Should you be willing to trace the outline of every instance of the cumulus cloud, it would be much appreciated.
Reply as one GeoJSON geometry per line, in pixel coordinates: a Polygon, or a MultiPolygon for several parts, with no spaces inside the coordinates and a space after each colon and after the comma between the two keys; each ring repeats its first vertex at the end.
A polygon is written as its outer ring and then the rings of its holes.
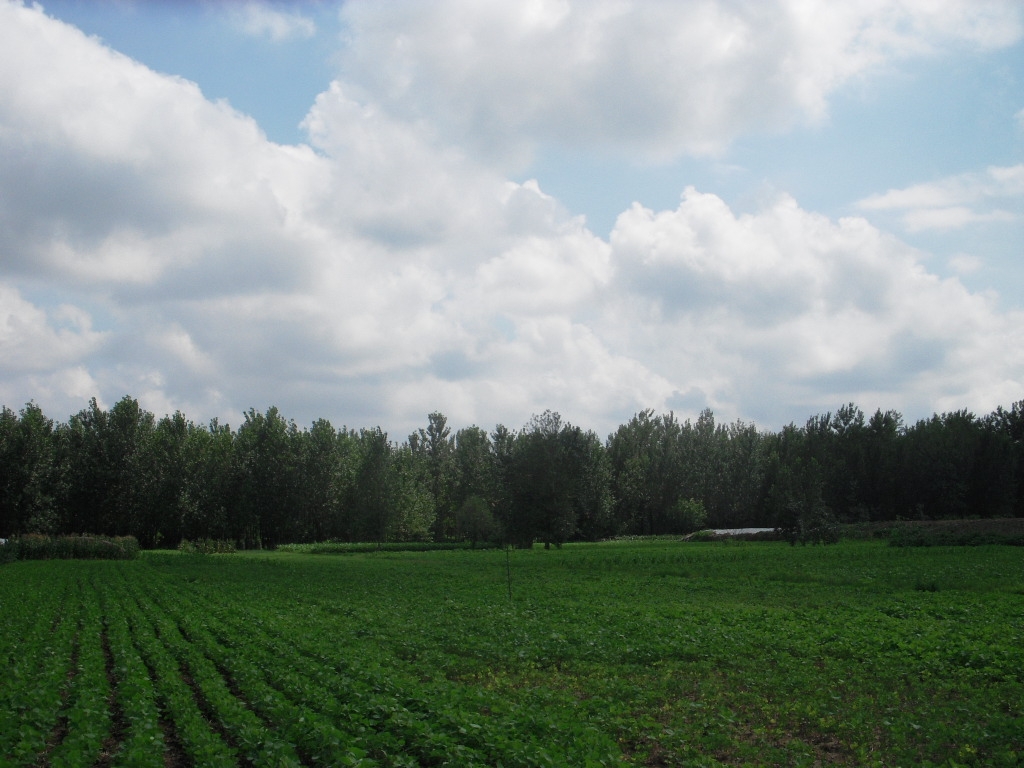
{"type": "Polygon", "coordinates": [[[17,288],[0,280],[0,357],[3,361],[3,373],[0,377],[0,403],[15,408],[30,400],[79,409],[89,397],[96,393],[97,385],[88,369],[90,359],[104,350],[108,334],[95,330],[89,313],[72,304],[63,304],[46,309],[25,298],[17,288]]]}
{"type": "Polygon", "coordinates": [[[954,229],[977,223],[1020,221],[1020,205],[1024,197],[1024,164],[1006,167],[991,167],[982,173],[966,173],[901,189],[892,190],[863,199],[857,205],[867,211],[895,211],[901,214],[904,226],[910,231],[954,229]]]}
{"type": "Polygon", "coordinates": [[[971,294],[957,280],[942,280],[925,271],[917,252],[857,217],[835,221],[803,210],[786,195],[760,213],[736,216],[719,198],[689,189],[677,211],[654,212],[637,206],[620,217],[611,238],[618,281],[630,288],[618,295],[613,327],[605,333],[618,346],[631,349],[680,387],[679,396],[699,399],[727,413],[750,413],[742,404],[758,402],[755,417],[775,423],[803,403],[825,408],[848,399],[885,408],[885,403],[940,402],[954,380],[955,398],[978,407],[1000,387],[1004,398],[1020,387],[1022,354],[1016,352],[987,358],[977,352],[980,333],[1017,345],[1024,340],[1021,312],[1000,315],[987,298],[971,294]],[[966,358],[976,367],[963,368],[966,358]]]}
{"type": "Polygon", "coordinates": [[[827,96],[842,83],[891,62],[953,44],[992,48],[1010,45],[1022,36],[1021,6],[1012,2],[891,0],[851,3],[786,0],[753,3],[597,0],[585,3],[551,0],[511,3],[483,3],[455,0],[424,3],[409,0],[391,3],[348,3],[342,13],[352,37],[342,63],[347,78],[375,95],[387,110],[406,119],[427,121],[451,141],[474,148],[478,155],[512,166],[526,164],[538,144],[589,147],[658,159],[718,152],[742,132],[777,129],[798,121],[817,121],[827,114],[827,96]]]}
{"type": "MultiPolygon", "coordinates": [[[[204,99],[195,84],[153,72],[33,8],[0,2],[0,238],[0,398],[15,405],[33,397],[57,418],[80,408],[91,394],[108,404],[128,392],[159,414],[180,408],[194,418],[236,422],[244,408],[275,405],[304,424],[320,416],[352,426],[382,425],[399,438],[437,408],[457,423],[522,425],[531,413],[554,407],[575,423],[607,432],[645,406],[694,414],[708,404],[723,418],[741,417],[772,425],[853,399],[868,407],[993,407],[1017,397],[1024,375],[1022,318],[926,271],[920,254],[859,218],[835,220],[809,212],[784,195],[759,212],[738,216],[721,198],[689,188],[676,210],[656,211],[637,205],[622,213],[608,242],[594,234],[535,181],[513,183],[473,151],[459,148],[439,122],[398,114],[398,92],[372,98],[365,80],[336,82],[317,99],[306,120],[311,146],[276,146],[243,114],[204,99]]],[[[594,140],[609,141],[626,115],[625,94],[643,82],[635,35],[671,28],[675,5],[651,5],[650,18],[625,5],[536,3],[468,7],[467,35],[445,38],[447,47],[470,51],[452,60],[450,107],[464,95],[468,120],[493,121],[490,76],[462,67],[469,60],[488,65],[479,28],[505,46],[510,27],[550,65],[547,34],[565,37],[570,65],[602,72],[540,90],[532,107],[511,68],[501,76],[522,136],[548,135],[558,125],[552,100],[577,95],[583,110],[565,109],[567,124],[592,114],[594,140]],[[586,83],[609,83],[606,114],[586,83]]],[[[756,5],[697,4],[693,20],[697,30],[735,29],[737,89],[724,108],[736,112],[747,95],[750,56],[770,56],[750,37],[756,5]]],[[[633,94],[660,126],[639,143],[649,147],[696,147],[725,124],[695,95],[698,116],[682,118],[642,90],[633,94]]],[[[359,62],[370,62],[365,46],[384,39],[396,7],[444,29],[432,6],[350,4],[359,62]]],[[[705,33],[679,30],[682,54],[659,37],[654,40],[692,70],[683,42],[712,55],[705,33]]],[[[722,78],[732,53],[710,57],[709,79],[722,78]]],[[[1017,183],[1014,168],[984,175],[992,185],[1017,183]]],[[[779,86],[791,103],[813,108],[791,85],[779,86]]],[[[410,90],[422,74],[411,71],[390,86],[410,90]]],[[[792,33],[786,22],[766,22],[770,34],[792,33]]],[[[396,63],[434,61],[420,52],[396,63]]],[[[967,205],[946,195],[935,205],[967,205]]],[[[402,38],[414,51],[425,41],[402,38]]]]}
{"type": "Polygon", "coordinates": [[[312,20],[294,11],[285,11],[263,2],[247,2],[233,10],[232,16],[237,27],[246,34],[256,37],[265,37],[276,43],[285,41],[312,37],[316,32],[316,25],[312,20]]]}

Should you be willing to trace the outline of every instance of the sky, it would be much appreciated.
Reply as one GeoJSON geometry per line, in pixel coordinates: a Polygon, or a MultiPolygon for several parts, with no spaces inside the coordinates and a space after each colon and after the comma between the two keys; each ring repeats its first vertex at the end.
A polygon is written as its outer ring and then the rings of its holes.
{"type": "Polygon", "coordinates": [[[241,423],[245,410],[275,407],[302,427],[321,417],[352,428],[380,426],[399,441],[440,410],[452,426],[519,427],[545,409],[604,437],[643,408],[691,419],[709,407],[720,424],[740,420],[770,431],[853,402],[866,411],[897,409],[907,422],[963,408],[981,415],[1024,398],[1024,5],[1016,0],[732,0],[316,1],[283,3],[106,1],[0,2],[0,404],[18,410],[31,400],[61,422],[96,398],[106,408],[128,394],[158,417],[179,410],[196,422],[241,423]]]}

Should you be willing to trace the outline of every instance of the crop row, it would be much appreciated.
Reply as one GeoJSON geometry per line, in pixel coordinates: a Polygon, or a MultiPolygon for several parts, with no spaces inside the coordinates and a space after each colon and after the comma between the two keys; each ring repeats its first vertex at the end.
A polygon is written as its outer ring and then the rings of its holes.
{"type": "Polygon", "coordinates": [[[588,750],[590,765],[613,764],[617,750],[612,740],[589,728],[546,720],[542,713],[510,712],[501,700],[445,681],[428,685],[421,680],[404,679],[395,669],[384,670],[370,658],[340,655],[336,640],[326,633],[289,632],[285,621],[261,620],[258,607],[251,606],[243,616],[235,606],[190,593],[187,602],[172,592],[139,588],[138,605],[155,620],[169,624],[169,632],[177,629],[193,651],[212,662],[245,701],[263,720],[298,746],[305,760],[332,765],[478,765],[535,766],[557,763],[551,744],[563,741],[573,744],[576,751],[588,750]]]}
{"type": "Polygon", "coordinates": [[[592,728],[561,728],[538,712],[513,712],[497,698],[444,681],[431,684],[393,674],[369,658],[344,657],[327,635],[295,635],[285,621],[264,621],[257,610],[239,611],[237,606],[200,591],[168,589],[153,569],[116,564],[62,563],[38,569],[38,579],[25,581],[23,594],[5,588],[3,605],[9,621],[0,637],[0,648],[12,663],[0,697],[0,752],[11,766],[154,766],[166,765],[287,767],[294,766],[537,766],[566,764],[553,745],[564,739],[590,754],[587,765],[615,764],[616,744],[592,728]]]}
{"type": "Polygon", "coordinates": [[[628,544],[506,554],[493,552],[379,553],[335,558],[292,554],[189,556],[151,554],[132,562],[19,562],[4,566],[0,580],[0,660],[7,664],[0,696],[0,765],[6,766],[388,766],[591,766],[633,764],[1017,765],[1024,756],[1024,609],[1018,580],[1024,552],[1006,550],[911,553],[879,545],[829,548],[831,571],[820,550],[774,546],[673,548],[628,544]],[[914,583],[935,578],[938,591],[915,589],[914,583]]]}

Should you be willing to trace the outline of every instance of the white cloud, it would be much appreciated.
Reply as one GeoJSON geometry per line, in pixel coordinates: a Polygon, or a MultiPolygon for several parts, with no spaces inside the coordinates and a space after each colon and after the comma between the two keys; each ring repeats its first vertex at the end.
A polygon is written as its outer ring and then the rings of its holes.
{"type": "Polygon", "coordinates": [[[1010,45],[1022,36],[1022,12],[1018,3],[968,0],[876,0],[853,3],[787,0],[754,3],[597,0],[585,3],[545,0],[523,3],[483,3],[461,0],[345,4],[342,15],[352,35],[342,63],[347,78],[373,94],[389,112],[409,120],[426,120],[450,141],[475,148],[477,154],[512,166],[526,164],[537,144],[550,143],[638,154],[653,159],[718,152],[743,132],[769,130],[826,116],[828,95],[844,81],[890,62],[953,44],[990,48],[1010,45]]]}
{"type": "Polygon", "coordinates": [[[996,206],[1002,203],[1018,210],[1024,197],[1024,165],[1005,167],[991,167],[982,173],[966,173],[869,197],[859,202],[857,206],[866,211],[901,211],[904,225],[911,232],[934,229],[955,229],[971,224],[989,222],[1010,222],[1020,220],[1020,215],[996,206]]]}
{"type": "Polygon", "coordinates": [[[238,28],[246,34],[256,37],[266,37],[275,42],[282,42],[299,38],[309,38],[316,34],[316,25],[312,20],[296,12],[280,10],[265,2],[246,2],[240,7],[234,9],[232,15],[238,28]]]}
{"type": "MultiPolygon", "coordinates": [[[[457,423],[522,425],[531,413],[554,407],[573,422],[606,433],[641,407],[674,408],[688,416],[710,404],[722,418],[744,417],[772,425],[853,399],[868,407],[993,407],[1024,382],[1024,360],[991,348],[1024,349],[1022,318],[925,271],[918,253],[859,218],[831,221],[782,196],[759,213],[738,216],[720,198],[690,189],[673,212],[634,207],[622,214],[609,242],[595,236],[535,182],[513,183],[471,152],[455,150],[437,122],[407,119],[360,88],[338,81],[318,98],[306,121],[314,148],[276,146],[244,115],[205,100],[192,83],[154,73],[34,9],[0,2],[0,127],[0,399],[17,404],[33,397],[56,418],[78,409],[93,393],[108,404],[129,392],[158,414],[179,408],[198,421],[214,416],[235,424],[242,409],[275,405],[302,423],[320,416],[353,426],[383,425],[398,439],[438,408],[457,423]]],[[[540,2],[472,9],[471,33],[487,16],[500,43],[514,21],[523,40],[563,34],[567,24],[590,29],[595,87],[636,54],[636,26],[662,33],[676,6],[651,6],[655,18],[640,18],[626,6],[596,3],[583,9],[540,2]]],[[[697,4],[696,26],[706,31],[735,22],[739,51],[758,46],[742,36],[752,21],[733,8],[697,4]]],[[[716,121],[704,115],[684,129],[660,128],[640,144],[675,147],[705,140],[716,121]]],[[[593,138],[609,139],[626,92],[640,83],[629,70],[622,81],[611,78],[608,122],[594,128],[593,138]]],[[[541,89],[529,131],[555,125],[551,92],[541,89]]],[[[581,93],[586,115],[597,103],[579,78],[561,85],[563,97],[581,93]]],[[[1002,190],[1018,182],[1013,168],[990,170],[984,182],[1002,190]]],[[[447,38],[449,47],[467,46],[486,64],[479,39],[447,38]]],[[[973,203],[913,193],[935,208],[973,203]]],[[[509,91],[512,110],[522,110],[526,84],[509,91]]],[[[726,110],[738,110],[748,85],[738,76],[739,90],[726,110]]],[[[687,28],[680,39],[707,48],[711,43],[687,28]]],[[[401,9],[443,23],[426,5],[401,9]]],[[[574,28],[567,40],[585,48],[586,35],[574,28]]],[[[491,109],[489,93],[465,107],[491,109]]],[[[376,11],[355,3],[364,25],[376,11]]]]}
{"type": "Polygon", "coordinates": [[[925,271],[916,252],[857,218],[834,221],[802,210],[787,196],[756,215],[735,216],[717,197],[688,190],[678,210],[655,212],[636,207],[620,216],[611,240],[620,283],[631,289],[620,295],[606,338],[615,340],[613,348],[631,349],[686,394],[685,383],[714,408],[774,422],[797,410],[809,413],[850,399],[874,408],[960,399],[961,407],[991,408],[992,382],[1022,384],[1021,354],[986,357],[976,353],[980,334],[1019,346],[1024,340],[1023,313],[999,314],[987,298],[973,295],[955,280],[941,280],[925,271]]]}
{"type": "Polygon", "coordinates": [[[1006,210],[995,210],[984,213],[979,213],[963,206],[952,206],[940,208],[929,208],[908,211],[903,218],[906,228],[910,232],[917,232],[925,230],[946,230],[957,229],[972,224],[999,222],[1012,222],[1018,220],[1018,216],[1006,210]]]}
{"type": "Polygon", "coordinates": [[[104,351],[109,334],[95,330],[90,315],[79,307],[65,303],[47,311],[28,300],[12,285],[0,281],[0,357],[3,361],[3,372],[0,376],[0,404],[15,408],[31,400],[50,406],[71,407],[76,411],[97,391],[96,383],[88,369],[91,359],[104,351]]]}
{"type": "Polygon", "coordinates": [[[983,262],[977,255],[962,253],[957,253],[949,259],[949,267],[956,273],[962,275],[968,275],[978,272],[983,266],[983,262]]]}

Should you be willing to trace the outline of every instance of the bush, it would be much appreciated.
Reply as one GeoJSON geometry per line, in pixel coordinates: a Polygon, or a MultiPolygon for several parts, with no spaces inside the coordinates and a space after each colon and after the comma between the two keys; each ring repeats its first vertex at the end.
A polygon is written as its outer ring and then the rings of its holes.
{"type": "Polygon", "coordinates": [[[786,524],[779,527],[784,538],[791,544],[836,544],[840,540],[841,528],[837,518],[827,506],[818,502],[807,504],[792,500],[787,506],[786,524]]]}
{"type": "Polygon", "coordinates": [[[0,562],[9,562],[13,560],[74,559],[97,559],[120,560],[134,559],[139,556],[140,548],[137,540],[133,536],[121,537],[107,537],[84,534],[54,537],[37,534],[27,534],[12,539],[2,546],[0,554],[0,562]]]}
{"type": "Polygon", "coordinates": [[[234,553],[237,549],[234,541],[228,540],[203,538],[193,542],[184,538],[179,544],[177,549],[180,553],[187,554],[198,554],[202,555],[211,554],[234,553]]]}
{"type": "Polygon", "coordinates": [[[679,532],[688,534],[701,531],[707,521],[707,513],[702,501],[698,500],[680,498],[673,507],[670,514],[672,527],[679,532]]]}
{"type": "Polygon", "coordinates": [[[898,521],[878,530],[888,539],[890,546],[899,547],[959,546],[1001,545],[1024,546],[1024,521],[1008,519],[984,520],[908,521],[898,521]]]}
{"type": "MultiPolygon", "coordinates": [[[[325,542],[298,544],[286,544],[278,546],[277,551],[304,554],[349,554],[379,552],[414,552],[468,550],[472,548],[470,541],[424,542],[387,542],[383,543],[365,542],[345,542],[329,541],[325,542]]],[[[489,543],[477,544],[477,548],[496,548],[497,544],[489,543]]]]}

